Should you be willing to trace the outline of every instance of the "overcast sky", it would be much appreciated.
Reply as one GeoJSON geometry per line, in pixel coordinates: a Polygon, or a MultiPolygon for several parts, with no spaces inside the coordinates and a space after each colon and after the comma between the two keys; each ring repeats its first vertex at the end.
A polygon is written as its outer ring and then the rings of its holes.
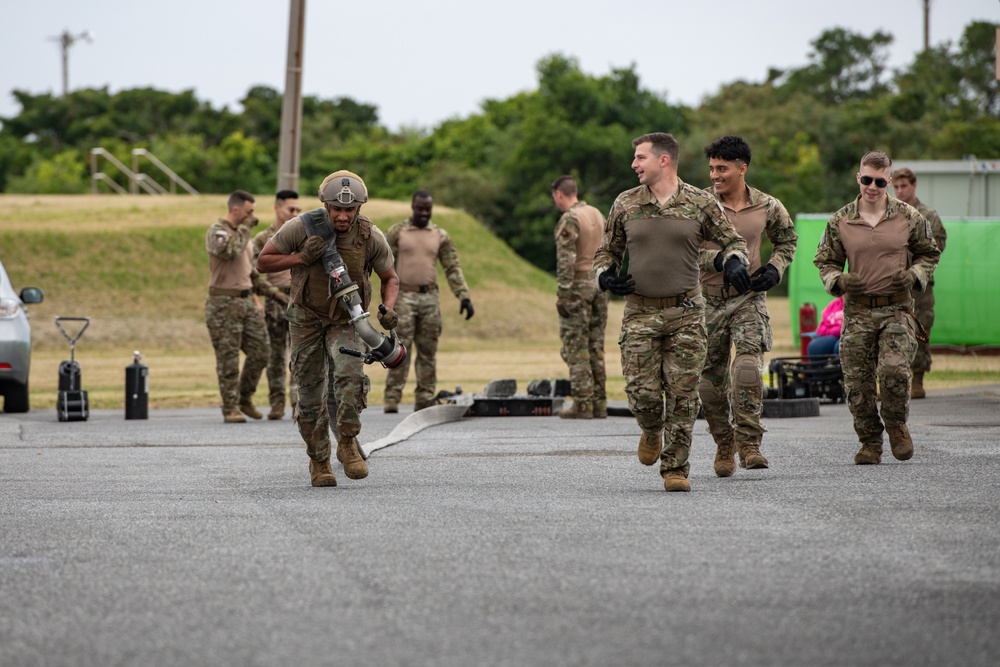
{"type": "MultiPolygon", "coordinates": [[[[669,102],[695,105],[722,84],[737,80],[764,81],[769,67],[788,68],[806,64],[812,41],[825,29],[838,26],[868,35],[880,29],[895,35],[889,65],[895,68],[909,64],[923,43],[923,0],[646,0],[550,2],[546,0],[479,2],[472,0],[307,0],[303,92],[328,99],[343,96],[378,106],[380,121],[389,127],[432,127],[444,119],[474,114],[484,99],[502,99],[537,86],[535,66],[539,59],[554,52],[576,57],[585,73],[599,76],[634,63],[644,88],[664,94],[669,102]]],[[[92,32],[93,42],[79,41],[69,49],[69,88],[108,86],[111,91],[147,86],[174,92],[194,88],[198,99],[239,110],[238,100],[255,84],[284,89],[289,1],[281,0],[0,0],[0,117],[19,113],[11,90],[62,93],[60,46],[53,39],[66,29],[72,34],[92,32]]],[[[1000,0],[931,0],[931,43],[958,42],[964,27],[972,20],[1000,21],[1000,0]]]]}

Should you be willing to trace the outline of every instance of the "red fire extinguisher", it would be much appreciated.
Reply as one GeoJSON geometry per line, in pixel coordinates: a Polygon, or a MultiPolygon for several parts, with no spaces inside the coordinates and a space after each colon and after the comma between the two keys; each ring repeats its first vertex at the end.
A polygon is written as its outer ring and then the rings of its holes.
{"type": "Polygon", "coordinates": [[[814,335],[806,335],[815,333],[817,326],[816,317],[817,313],[815,305],[806,301],[799,309],[799,330],[801,353],[803,357],[807,356],[807,349],[809,342],[813,339],[814,335]]]}

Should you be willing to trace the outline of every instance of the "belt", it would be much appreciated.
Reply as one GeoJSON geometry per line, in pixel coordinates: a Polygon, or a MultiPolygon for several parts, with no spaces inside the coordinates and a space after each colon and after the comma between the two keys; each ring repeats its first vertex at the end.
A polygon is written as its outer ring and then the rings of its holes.
{"type": "Polygon", "coordinates": [[[681,306],[700,293],[701,289],[700,285],[687,292],[678,295],[666,297],[646,297],[636,294],[629,294],[625,296],[626,302],[636,305],[646,307],[658,307],[660,308],[681,306]]]}
{"type": "Polygon", "coordinates": [[[412,292],[425,293],[437,290],[437,283],[432,283],[425,285],[412,285],[400,283],[399,290],[405,292],[412,292]]]}
{"type": "Polygon", "coordinates": [[[892,305],[904,302],[911,299],[911,292],[908,290],[894,295],[847,295],[847,299],[858,304],[873,308],[892,305]]]}
{"type": "Polygon", "coordinates": [[[593,277],[592,271],[575,271],[573,278],[575,280],[582,280],[589,279],[593,277]]]}
{"type": "Polygon", "coordinates": [[[252,291],[249,289],[244,290],[209,287],[209,296],[225,296],[247,298],[251,296],[252,291]]]}
{"type": "Polygon", "coordinates": [[[740,296],[736,290],[732,289],[727,290],[713,285],[702,284],[702,290],[705,295],[717,298],[727,298],[740,296]]]}

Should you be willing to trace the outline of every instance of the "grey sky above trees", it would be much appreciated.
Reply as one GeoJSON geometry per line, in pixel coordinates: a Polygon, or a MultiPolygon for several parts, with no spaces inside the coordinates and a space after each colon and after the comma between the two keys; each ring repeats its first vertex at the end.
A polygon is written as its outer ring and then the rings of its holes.
{"type": "MultiPolygon", "coordinates": [[[[464,0],[429,0],[419,3],[400,0],[348,4],[308,0],[304,92],[323,98],[347,97],[376,106],[382,125],[432,127],[444,119],[474,114],[484,99],[501,99],[536,86],[535,64],[546,54],[561,53],[579,60],[582,71],[599,76],[633,64],[646,89],[665,94],[670,103],[694,106],[724,84],[739,80],[762,82],[770,69],[800,67],[809,57],[811,41],[827,28],[842,27],[868,36],[879,30],[894,35],[886,67],[906,66],[923,44],[923,0],[841,0],[832,3],[813,0],[723,0],[698,4],[683,0],[640,0],[616,5],[590,0],[562,3],[512,0],[502,3],[471,3],[464,0]]],[[[193,88],[199,99],[235,110],[252,85],[283,88],[288,0],[175,0],[168,9],[149,0],[101,0],[73,3],[60,0],[5,3],[0,37],[0,116],[16,115],[18,107],[11,90],[60,93],[62,87],[60,49],[53,39],[66,30],[75,35],[90,30],[95,39],[75,43],[69,50],[69,88],[108,86],[111,92],[145,86],[177,92],[193,88]]],[[[966,24],[974,20],[1000,22],[1000,3],[996,0],[931,0],[931,43],[957,42],[966,24]]]]}

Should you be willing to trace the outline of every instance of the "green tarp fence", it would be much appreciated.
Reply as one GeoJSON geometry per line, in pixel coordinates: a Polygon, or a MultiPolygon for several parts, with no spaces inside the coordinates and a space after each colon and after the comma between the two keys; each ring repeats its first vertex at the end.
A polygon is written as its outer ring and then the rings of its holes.
{"type": "MultiPolygon", "coordinates": [[[[967,348],[1000,346],[1000,220],[989,218],[946,218],[942,220],[948,235],[946,247],[935,273],[935,321],[931,336],[931,345],[967,348]]],[[[796,254],[786,276],[789,281],[789,303],[794,346],[799,347],[799,308],[808,301],[817,307],[817,324],[822,311],[832,298],[824,289],[813,261],[819,241],[831,214],[802,214],[796,217],[795,227],[798,237],[796,254]]]]}

